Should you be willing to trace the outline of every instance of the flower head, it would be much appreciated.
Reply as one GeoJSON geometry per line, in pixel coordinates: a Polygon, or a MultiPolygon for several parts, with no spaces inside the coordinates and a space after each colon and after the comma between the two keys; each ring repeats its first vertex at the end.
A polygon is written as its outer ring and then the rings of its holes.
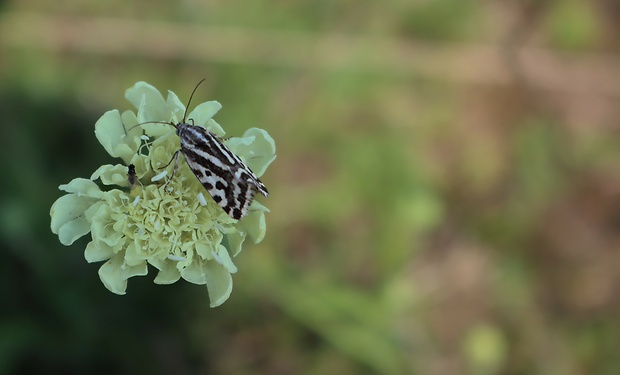
{"type": "MultiPolygon", "coordinates": [[[[128,279],[133,276],[147,275],[148,263],[159,270],[154,282],[160,284],[174,283],[181,278],[193,283],[207,285],[212,307],[222,304],[232,292],[232,273],[238,271],[231,258],[238,254],[246,237],[257,244],[264,238],[266,227],[264,214],[269,210],[255,200],[250,207],[248,215],[238,221],[227,215],[209,195],[185,162],[179,159],[178,168],[171,179],[173,164],[166,166],[180,146],[179,138],[171,125],[160,123],[141,124],[150,121],[179,123],[183,118],[185,107],[171,90],[166,100],[154,87],[144,82],[139,82],[126,91],[126,97],[136,108],[138,112],[127,111],[121,114],[118,110],[107,111],[95,124],[96,137],[109,154],[122,160],[123,164],[100,166],[89,179],[77,178],[58,188],[68,193],[57,200],[50,210],[52,232],[59,235],[60,242],[67,246],[90,232],[92,237],[85,250],[85,257],[88,262],[106,261],[98,271],[104,285],[113,293],[125,295],[128,279]],[[137,182],[132,184],[128,175],[129,164],[134,165],[137,182]],[[104,186],[117,188],[101,189],[96,180],[104,186]]],[[[223,142],[248,165],[260,177],[275,158],[275,143],[267,132],[261,129],[251,128],[241,137],[228,139],[223,142]]],[[[221,137],[226,133],[212,118],[221,106],[216,100],[197,105],[187,116],[197,126],[202,126],[221,137]]]]}

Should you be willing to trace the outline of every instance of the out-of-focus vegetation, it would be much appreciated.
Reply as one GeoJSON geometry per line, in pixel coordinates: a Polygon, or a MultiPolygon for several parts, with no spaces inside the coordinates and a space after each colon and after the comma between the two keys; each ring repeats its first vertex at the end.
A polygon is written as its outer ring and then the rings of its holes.
{"type": "Polygon", "coordinates": [[[307,2],[267,1],[108,1],[102,2],[21,0],[5,2],[0,9],[0,104],[2,172],[0,203],[0,289],[4,300],[0,312],[0,374],[122,374],[617,374],[620,366],[620,9],[614,0],[564,0],[484,2],[458,0],[318,1],[307,2]],[[123,91],[140,79],[177,93],[184,100],[202,77],[208,80],[196,94],[197,102],[216,99],[224,106],[215,119],[233,136],[254,125],[268,130],[278,143],[278,158],[263,178],[272,195],[260,201],[269,207],[267,240],[257,246],[247,245],[235,262],[239,269],[231,298],[221,307],[210,310],[206,288],[180,282],[171,286],[154,285],[150,276],[130,279],[127,296],[109,294],[97,277],[98,264],[87,264],[82,256],[87,238],[63,248],[49,229],[49,207],[61,194],[56,187],[76,177],[88,177],[100,164],[113,163],[93,135],[95,121],[106,109],[129,109],[123,91]]]}

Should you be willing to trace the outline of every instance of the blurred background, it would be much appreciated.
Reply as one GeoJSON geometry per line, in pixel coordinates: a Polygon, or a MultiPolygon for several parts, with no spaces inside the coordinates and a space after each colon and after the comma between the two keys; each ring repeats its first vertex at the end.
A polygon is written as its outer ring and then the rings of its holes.
{"type": "Polygon", "coordinates": [[[615,0],[480,1],[468,0],[308,1],[80,1],[6,0],[0,6],[0,149],[2,177],[0,187],[0,295],[0,374],[302,374],[617,374],[620,366],[620,7],[615,0]],[[174,90],[184,102],[201,78],[206,78],[193,103],[216,99],[224,105],[215,118],[233,136],[255,126],[266,129],[276,140],[278,157],[262,178],[272,195],[259,201],[269,207],[267,239],[259,245],[247,244],[235,261],[239,269],[231,298],[221,307],[210,309],[206,288],[181,282],[166,287],[152,284],[155,273],[130,279],[126,296],[108,293],[97,276],[98,264],[86,264],[83,254],[89,235],[65,248],[50,231],[49,207],[62,193],[56,187],[76,177],[88,177],[99,165],[118,163],[101,148],[93,133],[95,121],[108,109],[131,109],[123,93],[138,80],[148,81],[162,91],[174,90]]]}

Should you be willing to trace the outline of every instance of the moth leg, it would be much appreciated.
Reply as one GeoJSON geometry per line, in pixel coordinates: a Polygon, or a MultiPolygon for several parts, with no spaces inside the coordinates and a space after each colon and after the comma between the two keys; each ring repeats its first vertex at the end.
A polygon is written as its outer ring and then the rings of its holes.
{"type": "Polygon", "coordinates": [[[158,169],[163,169],[168,167],[172,162],[173,160],[175,161],[173,171],[170,177],[164,186],[164,190],[165,192],[169,184],[172,180],[178,168],[178,164],[179,156],[181,152],[181,150],[177,150],[173,155],[169,162],[163,167],[162,167],[158,169]]]}
{"type": "MultiPolygon", "coordinates": [[[[156,169],[159,170],[164,169],[168,167],[172,162],[172,161],[176,159],[178,160],[178,155],[182,150],[178,149],[173,155],[168,163],[162,167],[156,169]]],[[[175,161],[175,167],[177,163],[175,161]]]]}

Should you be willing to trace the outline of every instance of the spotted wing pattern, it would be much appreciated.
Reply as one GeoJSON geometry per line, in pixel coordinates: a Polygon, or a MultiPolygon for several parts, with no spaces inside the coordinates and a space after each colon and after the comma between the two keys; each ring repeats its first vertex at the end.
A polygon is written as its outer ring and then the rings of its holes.
{"type": "Polygon", "coordinates": [[[268,196],[267,188],[254,174],[246,164],[225,145],[221,141],[217,136],[202,127],[181,123],[176,125],[181,144],[181,150],[189,167],[218,205],[231,217],[238,220],[245,216],[257,191],[266,197],[268,196]]]}

